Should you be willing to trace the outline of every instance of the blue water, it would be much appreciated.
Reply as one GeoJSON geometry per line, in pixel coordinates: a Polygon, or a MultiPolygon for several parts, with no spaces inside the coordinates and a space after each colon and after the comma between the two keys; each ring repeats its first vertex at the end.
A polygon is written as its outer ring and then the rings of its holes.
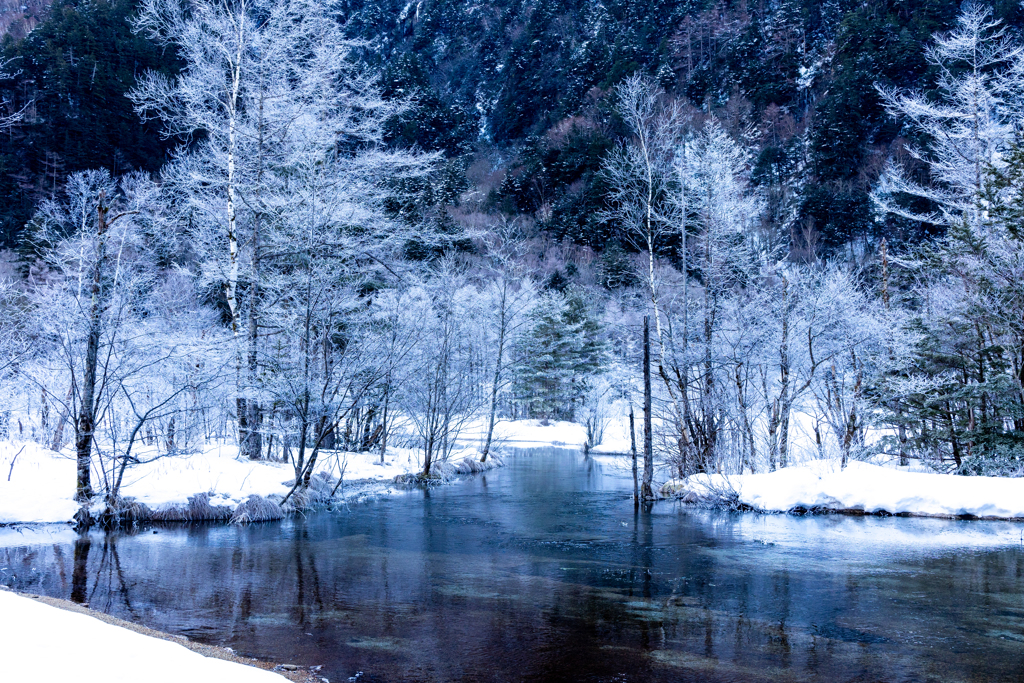
{"type": "Polygon", "coordinates": [[[363,672],[358,681],[991,681],[1024,681],[1024,548],[1018,540],[1024,526],[1007,523],[886,518],[814,517],[697,511],[662,502],[649,511],[633,511],[631,479],[623,468],[567,450],[545,449],[509,457],[508,467],[447,486],[245,529],[220,526],[162,527],[133,534],[92,534],[73,542],[0,549],[0,582],[27,591],[87,601],[92,607],[154,627],[270,660],[324,666],[320,673],[336,683],[363,672]]]}

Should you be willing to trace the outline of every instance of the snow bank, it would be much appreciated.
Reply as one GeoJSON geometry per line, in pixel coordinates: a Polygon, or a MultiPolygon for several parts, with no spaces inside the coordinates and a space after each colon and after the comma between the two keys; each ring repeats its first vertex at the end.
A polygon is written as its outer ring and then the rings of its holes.
{"type": "Polygon", "coordinates": [[[3,680],[18,681],[42,680],[111,683],[146,681],[150,683],[179,683],[183,681],[216,681],[220,683],[281,683],[287,680],[275,673],[229,661],[205,657],[176,643],[147,636],[103,622],[88,615],[62,610],[7,591],[0,591],[0,641],[3,645],[3,680]]]}
{"type": "MultiPolygon", "coordinates": [[[[210,492],[210,505],[225,505],[233,508],[252,496],[287,495],[295,476],[293,467],[287,463],[239,459],[237,447],[214,445],[194,455],[160,459],[148,465],[136,468],[126,474],[121,495],[133,497],[154,509],[187,504],[188,497],[197,493],[210,492]]],[[[413,453],[407,449],[388,453],[382,466],[379,453],[321,453],[317,470],[337,477],[343,464],[345,483],[363,480],[390,482],[397,476],[417,469],[418,463],[413,453]]]]}
{"type": "MultiPolygon", "coordinates": [[[[235,507],[253,495],[266,496],[287,494],[295,472],[290,464],[239,459],[235,446],[213,445],[196,454],[162,458],[126,471],[121,496],[134,498],[155,510],[187,505],[189,497],[199,493],[210,493],[210,505],[235,507]]],[[[78,508],[73,498],[76,469],[74,457],[67,453],[56,453],[34,443],[16,444],[0,441],[0,524],[64,522],[71,520],[78,508]]],[[[383,485],[393,481],[396,476],[418,470],[419,464],[412,449],[398,449],[388,453],[382,466],[377,453],[321,454],[320,471],[338,476],[340,464],[344,464],[346,485],[359,481],[379,482],[383,485]]],[[[102,482],[102,475],[94,468],[92,475],[94,487],[102,482]]]]}
{"type": "Polygon", "coordinates": [[[969,516],[998,519],[1024,519],[1024,479],[985,477],[968,477],[945,474],[917,472],[853,461],[844,470],[832,461],[816,461],[805,465],[782,469],[772,473],[735,475],[694,475],[683,481],[669,481],[662,488],[663,494],[692,499],[713,498],[732,498],[737,503],[760,511],[785,511],[814,509],[945,517],[969,516]]]}
{"type": "MultiPolygon", "coordinates": [[[[895,554],[905,557],[919,553],[1007,547],[1020,548],[1022,540],[1022,524],[1011,521],[988,521],[983,523],[924,517],[900,517],[833,515],[744,514],[728,515],[716,510],[687,508],[686,515],[689,523],[707,526],[709,534],[764,546],[774,546],[782,549],[803,548],[799,561],[820,562],[827,557],[847,557],[856,561],[863,560],[865,551],[882,554],[895,554]]],[[[676,512],[669,506],[654,509],[656,514],[674,517],[676,512]]],[[[789,561],[796,562],[798,556],[789,556],[789,561]]],[[[759,555],[754,561],[764,561],[759,555]]]]}
{"type": "Polygon", "coordinates": [[[36,545],[71,544],[79,537],[78,533],[66,525],[59,525],[48,524],[44,525],[10,526],[0,526],[0,548],[36,545]]]}
{"type": "MultiPolygon", "coordinates": [[[[290,464],[239,459],[236,447],[213,445],[196,454],[162,458],[130,469],[126,472],[121,491],[123,497],[132,497],[154,510],[187,505],[189,496],[209,492],[209,505],[234,508],[252,496],[286,495],[295,476],[290,464]]],[[[34,443],[18,444],[0,443],[0,524],[68,522],[79,508],[73,499],[76,472],[74,458],[66,453],[56,453],[34,443]]],[[[385,490],[397,476],[419,471],[421,465],[414,449],[390,449],[381,465],[379,453],[322,453],[318,471],[337,477],[343,464],[345,487],[360,483],[377,483],[385,490]]],[[[102,482],[101,474],[93,469],[94,487],[102,482]]],[[[461,459],[467,455],[461,451],[455,455],[461,459]]]]}
{"type": "Polygon", "coordinates": [[[15,444],[8,442],[0,442],[0,523],[23,522],[61,522],[71,520],[78,508],[73,498],[76,476],[76,466],[73,457],[58,454],[35,443],[15,444]]]}
{"type": "MultiPolygon", "coordinates": [[[[550,446],[582,447],[586,442],[586,431],[583,425],[571,422],[542,420],[498,420],[495,425],[493,440],[495,446],[507,445],[515,447],[550,446]]],[[[458,441],[465,443],[478,443],[482,445],[486,436],[486,419],[472,421],[462,432],[458,441]]]]}

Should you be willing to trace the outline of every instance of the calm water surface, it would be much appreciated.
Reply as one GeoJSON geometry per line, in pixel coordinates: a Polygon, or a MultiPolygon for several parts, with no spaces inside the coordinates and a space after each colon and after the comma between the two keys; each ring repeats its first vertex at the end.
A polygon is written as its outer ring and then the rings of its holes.
{"type": "Polygon", "coordinates": [[[362,672],[361,681],[1024,681],[1024,525],[889,518],[810,517],[693,512],[668,502],[635,514],[629,495],[632,481],[616,465],[549,448],[510,457],[509,467],[453,485],[352,506],[349,512],[325,513],[243,529],[218,526],[167,528],[130,535],[93,534],[76,541],[0,548],[0,582],[24,590],[89,602],[92,607],[160,629],[275,661],[324,666],[320,673],[336,683],[362,672]]]}

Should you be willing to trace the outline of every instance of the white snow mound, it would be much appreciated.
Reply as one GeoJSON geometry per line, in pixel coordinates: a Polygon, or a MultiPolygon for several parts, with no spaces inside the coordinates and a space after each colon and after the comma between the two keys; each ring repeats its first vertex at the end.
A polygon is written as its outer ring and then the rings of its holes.
{"type": "Polygon", "coordinates": [[[205,657],[176,643],[147,636],[103,622],[85,614],[66,611],[5,591],[0,591],[0,650],[3,654],[3,679],[13,681],[45,680],[84,683],[180,683],[184,681],[215,681],[219,683],[281,683],[287,680],[275,673],[233,662],[205,657]]]}
{"type": "Polygon", "coordinates": [[[1024,479],[970,476],[918,472],[851,461],[844,470],[832,461],[815,461],[808,464],[785,468],[770,473],[735,475],[694,475],[683,481],[671,480],[662,487],[663,494],[684,496],[690,492],[699,497],[709,492],[730,493],[738,503],[758,510],[780,512],[803,508],[946,517],[969,516],[1006,519],[1024,518],[1024,479]]]}

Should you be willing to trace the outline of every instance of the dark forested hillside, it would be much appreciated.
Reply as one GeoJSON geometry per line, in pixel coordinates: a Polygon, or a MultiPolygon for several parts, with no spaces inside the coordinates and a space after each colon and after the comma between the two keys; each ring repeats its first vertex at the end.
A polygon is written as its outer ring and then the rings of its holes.
{"type": "MultiPolygon", "coordinates": [[[[370,40],[396,91],[417,93],[427,113],[401,129],[402,140],[453,153],[493,145],[500,149],[499,162],[507,172],[498,186],[489,188],[488,210],[531,215],[553,236],[600,248],[616,233],[598,218],[604,195],[597,172],[601,157],[621,134],[612,114],[612,86],[637,70],[655,76],[670,96],[687,99],[695,112],[713,112],[754,148],[754,178],[769,200],[771,226],[788,237],[795,255],[826,254],[856,238],[885,232],[890,242],[919,241],[932,227],[892,220],[881,226],[873,218],[867,192],[887,158],[903,149],[900,123],[887,117],[874,85],[930,89],[935,86],[923,50],[932,35],[949,27],[960,6],[948,0],[873,0],[869,2],[792,0],[771,3],[689,2],[684,0],[583,2],[573,0],[388,2],[348,1],[344,8],[357,34],[370,40]]],[[[995,14],[1012,28],[1023,25],[1019,5],[1006,2],[995,5],[995,14]]]]}
{"type": "Polygon", "coordinates": [[[49,7],[47,18],[21,40],[9,35],[4,38],[2,55],[9,78],[0,81],[0,102],[13,111],[28,105],[25,118],[2,135],[0,146],[0,244],[13,244],[41,198],[51,197],[70,172],[105,166],[116,174],[131,170],[157,171],[165,160],[169,144],[159,138],[159,127],[142,123],[124,94],[147,69],[174,71],[174,56],[132,33],[127,20],[135,8],[131,0],[61,1],[49,7]]]}
{"type": "MultiPolygon", "coordinates": [[[[598,2],[575,0],[342,0],[337,7],[352,36],[368,41],[365,57],[381,68],[387,95],[416,97],[418,110],[390,126],[394,143],[441,151],[449,158],[446,200],[473,199],[466,211],[526,215],[553,238],[599,248],[616,241],[616,229],[599,218],[606,197],[598,171],[602,158],[623,133],[613,113],[613,86],[635,71],[655,76],[668,95],[688,102],[694,121],[711,112],[752,149],[753,177],[769,202],[768,221],[797,257],[826,254],[857,238],[885,233],[891,242],[918,241],[931,227],[890,218],[884,225],[873,218],[867,194],[887,158],[902,154],[901,124],[887,116],[873,85],[934,88],[923,50],[931,35],[948,27],[959,9],[952,0],[783,1],[767,3],[613,0],[598,2]]],[[[0,242],[12,245],[36,202],[70,172],[90,167],[157,170],[169,149],[151,126],[140,124],[123,93],[145,69],[174,70],[169,54],[129,31],[131,0],[61,1],[25,38],[7,35],[2,50],[15,76],[0,82],[7,108],[32,103],[25,121],[5,135],[0,158],[0,242]]],[[[1012,28],[1024,25],[1019,5],[1003,1],[994,12],[1012,28]]]]}

